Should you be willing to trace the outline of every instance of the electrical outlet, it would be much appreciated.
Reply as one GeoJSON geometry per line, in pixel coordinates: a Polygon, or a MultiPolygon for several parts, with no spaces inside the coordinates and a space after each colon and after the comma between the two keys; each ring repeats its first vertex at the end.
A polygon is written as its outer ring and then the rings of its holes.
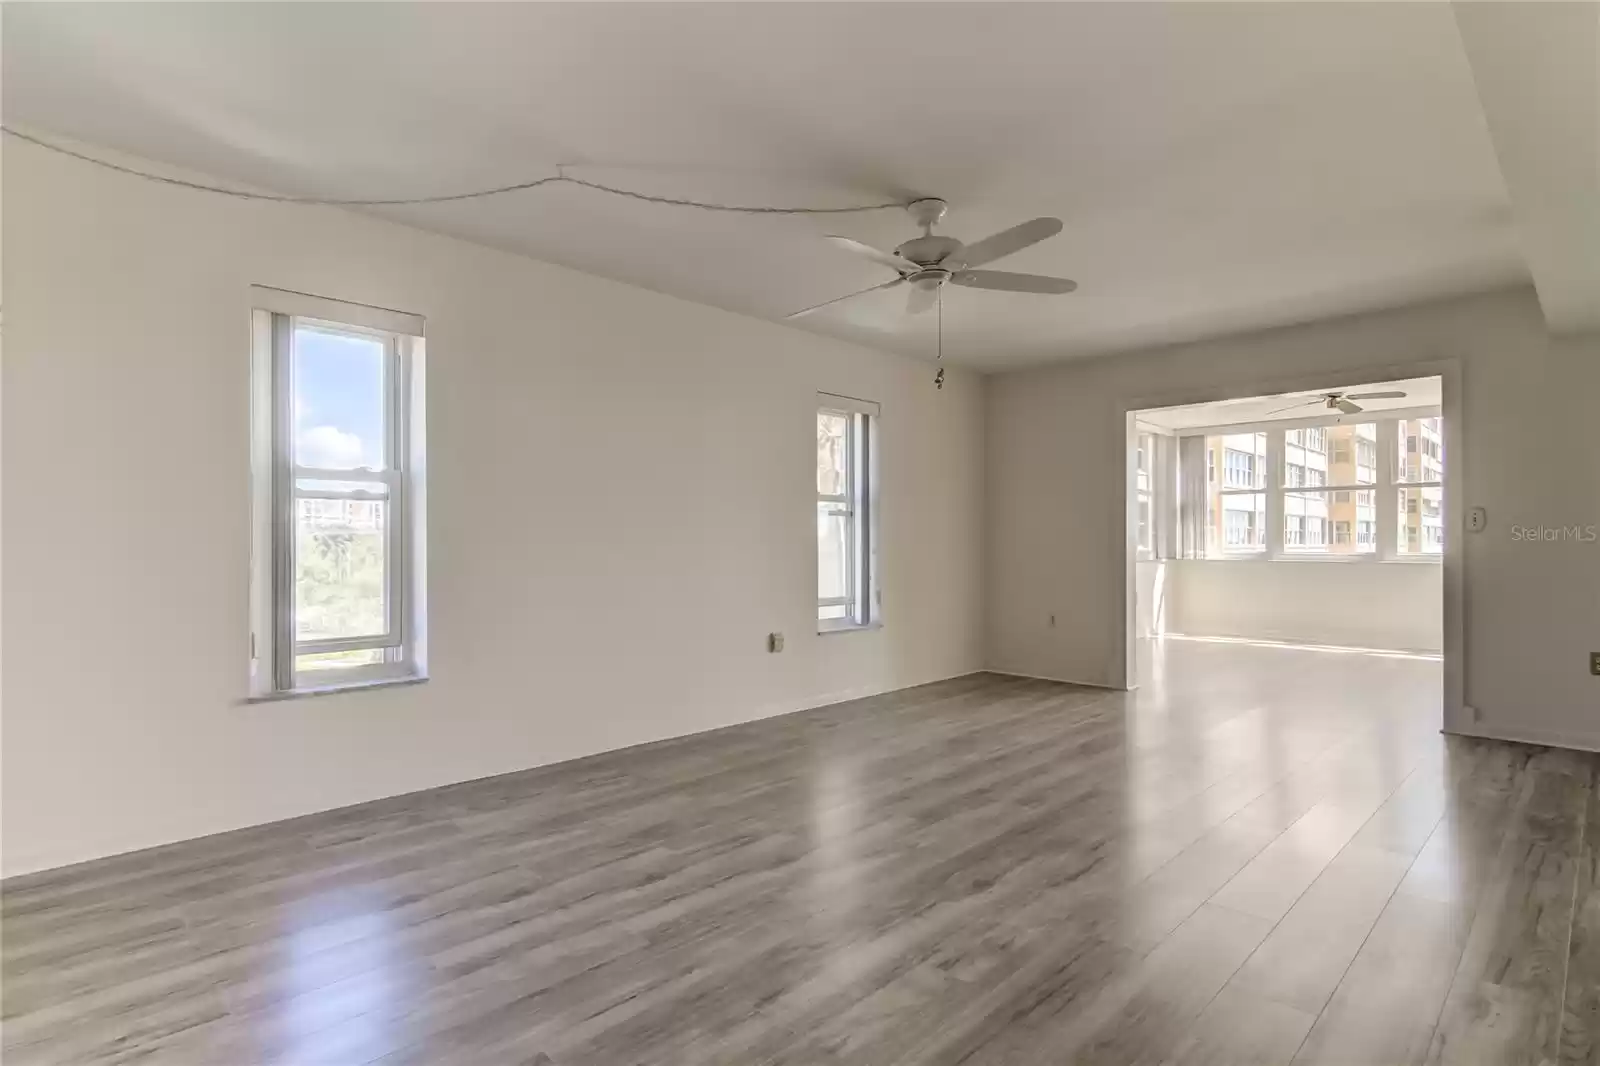
{"type": "Polygon", "coordinates": [[[1596,676],[1600,676],[1600,652],[1592,652],[1590,662],[1591,673],[1596,676]]]}
{"type": "Polygon", "coordinates": [[[784,634],[776,632],[769,633],[767,643],[769,653],[781,653],[784,649],[784,634]]]}
{"type": "Polygon", "coordinates": [[[1487,527],[1487,517],[1486,510],[1482,507],[1473,507],[1468,511],[1467,520],[1468,530],[1472,532],[1481,532],[1487,527]]]}

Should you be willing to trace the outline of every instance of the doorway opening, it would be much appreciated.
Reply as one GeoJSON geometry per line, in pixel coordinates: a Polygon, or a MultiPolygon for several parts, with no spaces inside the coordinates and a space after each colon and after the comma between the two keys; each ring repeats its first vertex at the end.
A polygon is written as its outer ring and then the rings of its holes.
{"type": "Polygon", "coordinates": [[[1309,390],[1136,410],[1129,413],[1128,568],[1130,575],[1130,687],[1156,682],[1169,642],[1245,643],[1443,662],[1446,649],[1446,558],[1451,526],[1445,501],[1450,465],[1441,376],[1329,383],[1309,390]]]}

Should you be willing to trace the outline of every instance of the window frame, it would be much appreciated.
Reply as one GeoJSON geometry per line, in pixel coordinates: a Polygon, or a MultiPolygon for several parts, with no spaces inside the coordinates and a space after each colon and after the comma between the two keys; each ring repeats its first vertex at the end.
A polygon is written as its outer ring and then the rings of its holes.
{"type": "MultiPolygon", "coordinates": [[[[845,483],[843,494],[816,493],[817,515],[822,504],[834,509],[827,513],[847,518],[846,595],[817,598],[817,628],[818,634],[872,629],[881,625],[880,611],[881,593],[877,578],[877,457],[879,404],[848,397],[819,392],[814,417],[839,416],[846,418],[845,483]],[[844,607],[844,618],[821,618],[822,611],[844,607]]],[[[821,566],[820,541],[814,561],[821,566]]]]}
{"type": "Polygon", "coordinates": [[[422,616],[423,558],[421,472],[424,462],[421,318],[398,312],[256,287],[252,323],[252,481],[255,518],[252,541],[250,697],[265,699],[422,679],[426,676],[422,616]],[[378,339],[383,343],[383,459],[381,468],[334,469],[299,465],[295,453],[294,339],[299,328],[378,339]],[[382,633],[353,637],[301,639],[297,632],[297,543],[303,503],[314,499],[382,503],[385,618],[382,633]],[[304,656],[357,651],[381,652],[381,662],[310,670],[299,663],[304,656]],[[315,480],[343,484],[300,487],[315,480]]]}
{"type": "Polygon", "coordinates": [[[1156,471],[1156,433],[1140,428],[1136,430],[1135,489],[1135,533],[1137,558],[1148,560],[1154,558],[1157,538],[1156,489],[1158,483],[1156,471]]]}
{"type": "Polygon", "coordinates": [[[1397,523],[1406,522],[1413,513],[1418,517],[1416,547],[1411,547],[1412,539],[1407,535],[1405,549],[1400,544],[1400,529],[1395,530],[1393,550],[1399,559],[1405,561],[1443,561],[1445,527],[1443,449],[1444,430],[1442,414],[1428,414],[1414,414],[1395,420],[1395,440],[1397,452],[1392,472],[1397,523]],[[1437,490],[1440,504],[1430,524],[1425,505],[1427,494],[1424,490],[1437,490]],[[1413,476],[1411,459],[1415,457],[1417,471],[1426,470],[1428,459],[1438,468],[1437,477],[1413,476]],[[1406,435],[1402,451],[1399,429],[1404,423],[1418,422],[1415,433],[1406,435]],[[1407,505],[1402,507],[1400,497],[1414,491],[1416,496],[1407,495],[1407,505]],[[1408,504],[1414,500],[1418,509],[1413,512],[1408,504]]]}
{"type": "Polygon", "coordinates": [[[1209,548],[1204,558],[1215,560],[1302,561],[1358,564],[1372,562],[1436,565],[1443,561],[1443,522],[1435,551],[1403,551],[1400,546],[1401,514],[1400,492],[1412,489],[1435,489],[1444,492],[1442,461],[1438,480],[1405,481],[1405,445],[1398,428],[1406,422],[1424,419],[1441,419],[1436,435],[1443,439],[1442,411],[1436,406],[1261,423],[1189,428],[1180,434],[1207,439],[1207,495],[1221,507],[1223,497],[1264,495],[1266,499],[1266,531],[1262,547],[1238,547],[1227,544],[1226,516],[1220,536],[1222,543],[1209,548]],[[1292,484],[1286,457],[1290,433],[1359,423],[1374,425],[1375,439],[1351,441],[1339,459],[1338,443],[1327,453],[1330,464],[1340,462],[1366,466],[1361,457],[1370,453],[1375,479],[1371,484],[1335,484],[1327,477],[1324,484],[1292,484]],[[1352,522],[1348,553],[1332,551],[1340,543],[1331,517],[1322,545],[1304,543],[1312,539],[1305,529],[1294,545],[1288,529],[1287,503],[1290,495],[1319,495],[1336,504],[1339,494],[1350,493],[1345,502],[1358,504],[1360,492],[1373,492],[1373,519],[1352,522]],[[1266,433],[1267,473],[1264,488],[1225,488],[1227,448],[1224,437],[1266,433]],[[1224,481],[1219,483],[1210,476],[1213,465],[1223,467],[1224,481]],[[1223,453],[1223,461],[1214,464],[1213,439],[1223,453]],[[1359,550],[1370,543],[1372,551],[1359,550]]]}
{"type": "MultiPolygon", "coordinates": [[[[1282,456],[1282,433],[1278,439],[1278,449],[1275,454],[1273,435],[1259,428],[1252,427],[1226,432],[1202,431],[1203,438],[1218,437],[1222,459],[1220,464],[1212,464],[1208,459],[1208,474],[1214,465],[1222,477],[1214,482],[1208,476],[1207,489],[1207,508],[1209,513],[1210,497],[1215,496],[1222,519],[1219,545],[1207,556],[1214,558],[1257,558],[1270,549],[1269,532],[1272,525],[1272,505],[1269,486],[1275,456],[1282,456]],[[1236,510],[1231,513],[1248,515],[1250,520],[1244,523],[1247,535],[1254,525],[1258,514],[1266,527],[1260,530],[1260,544],[1236,545],[1230,542],[1228,524],[1229,511],[1224,502],[1229,497],[1262,497],[1263,509],[1236,510]],[[1259,449],[1247,452],[1228,446],[1226,438],[1231,436],[1263,437],[1259,449]],[[1252,483],[1251,487],[1233,486],[1230,479],[1234,467],[1242,468],[1252,483]],[[1241,456],[1243,461],[1229,464],[1230,455],[1241,456]]],[[[1207,455],[1213,454],[1208,442],[1207,455]]]]}

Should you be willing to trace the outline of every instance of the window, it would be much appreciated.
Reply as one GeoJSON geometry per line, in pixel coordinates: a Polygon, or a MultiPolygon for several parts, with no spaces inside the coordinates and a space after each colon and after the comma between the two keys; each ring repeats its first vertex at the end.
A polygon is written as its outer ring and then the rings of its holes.
{"type": "Polygon", "coordinates": [[[1376,545],[1359,543],[1351,532],[1362,519],[1376,520],[1375,494],[1355,487],[1377,483],[1377,428],[1375,423],[1332,424],[1284,433],[1285,475],[1282,499],[1283,528],[1282,551],[1293,554],[1346,555],[1371,552],[1376,545]]]}
{"type": "Polygon", "coordinates": [[[1224,521],[1225,543],[1229,549],[1254,550],[1261,548],[1265,522],[1265,511],[1242,505],[1229,507],[1223,511],[1224,521]]]}
{"type": "Polygon", "coordinates": [[[1138,436],[1136,475],[1136,490],[1138,510],[1138,551],[1146,557],[1152,556],[1154,547],[1153,502],[1154,477],[1153,473],[1155,444],[1154,434],[1141,432],[1138,436]]]}
{"type": "Polygon", "coordinates": [[[1213,555],[1360,557],[1390,559],[1400,557],[1438,557],[1443,552],[1442,459],[1431,458],[1436,449],[1442,457],[1443,424],[1437,416],[1421,418],[1382,418],[1356,424],[1329,417],[1323,425],[1250,433],[1217,433],[1204,437],[1207,458],[1206,551],[1213,555]],[[1408,437],[1418,438],[1414,455],[1406,452],[1408,437]]]}
{"type": "Polygon", "coordinates": [[[252,389],[252,695],[261,696],[421,676],[422,500],[417,477],[423,446],[421,321],[414,316],[266,289],[255,289],[252,389]]]}
{"type": "Polygon", "coordinates": [[[1405,452],[1397,457],[1395,470],[1398,522],[1396,548],[1399,555],[1415,557],[1441,556],[1443,552],[1443,525],[1442,490],[1444,473],[1442,420],[1437,417],[1400,419],[1396,425],[1397,440],[1404,442],[1405,452]]]}
{"type": "Polygon", "coordinates": [[[1290,554],[1351,554],[1361,549],[1351,541],[1350,531],[1359,513],[1373,514],[1371,493],[1351,488],[1376,481],[1376,465],[1362,465],[1363,445],[1376,441],[1376,426],[1369,424],[1338,424],[1285,431],[1282,438],[1282,480],[1281,485],[1282,517],[1280,550],[1290,554]],[[1341,539],[1336,532],[1342,522],[1346,535],[1341,539]]]}
{"type": "Polygon", "coordinates": [[[1224,553],[1251,553],[1265,550],[1267,517],[1265,488],[1267,480],[1267,435],[1263,433],[1245,433],[1210,437],[1206,441],[1208,460],[1208,544],[1221,544],[1224,553]],[[1221,484],[1216,483],[1218,469],[1221,473],[1221,484]]]}
{"type": "Polygon", "coordinates": [[[817,447],[818,627],[823,631],[865,627],[875,622],[874,567],[872,527],[874,431],[878,406],[846,398],[822,395],[816,421],[817,447]]]}

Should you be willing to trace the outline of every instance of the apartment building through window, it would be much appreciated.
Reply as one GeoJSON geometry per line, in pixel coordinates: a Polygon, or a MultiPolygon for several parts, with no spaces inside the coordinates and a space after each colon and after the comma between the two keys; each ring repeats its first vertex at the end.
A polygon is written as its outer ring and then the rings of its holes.
{"type": "Polygon", "coordinates": [[[1340,415],[1312,425],[1299,421],[1289,428],[1205,433],[1206,549],[1210,556],[1345,556],[1375,558],[1439,558],[1444,546],[1443,482],[1444,460],[1442,419],[1438,414],[1375,416],[1359,421],[1340,415]]]}

